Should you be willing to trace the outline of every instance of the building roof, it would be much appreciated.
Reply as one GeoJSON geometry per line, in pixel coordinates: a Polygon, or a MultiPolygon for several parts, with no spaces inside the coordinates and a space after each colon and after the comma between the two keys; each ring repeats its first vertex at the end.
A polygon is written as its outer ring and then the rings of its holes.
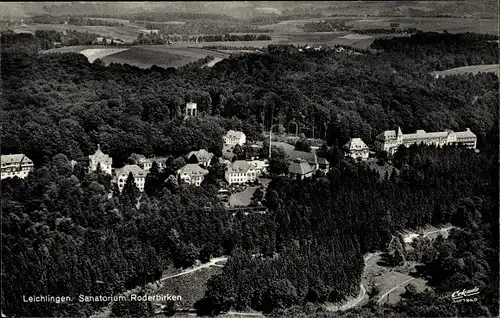
{"type": "Polygon", "coordinates": [[[10,154],[8,155],[1,155],[1,163],[4,164],[17,164],[24,163],[31,164],[32,162],[32,160],[27,157],[23,154],[10,154]]]}
{"type": "Polygon", "coordinates": [[[197,159],[199,161],[209,161],[214,155],[215,154],[211,153],[204,149],[201,149],[197,151],[192,151],[187,155],[187,159],[189,159],[194,155],[197,159]]]}
{"type": "Polygon", "coordinates": [[[343,147],[344,149],[351,150],[361,150],[368,149],[368,147],[361,138],[351,138],[343,147]]]}
{"type": "Polygon", "coordinates": [[[403,135],[403,134],[400,127],[398,126],[396,130],[388,130],[376,136],[377,139],[386,141],[389,140],[393,140],[397,139],[398,135],[403,135]]]}
{"type": "Polygon", "coordinates": [[[465,131],[457,132],[455,132],[457,138],[474,138],[477,136],[468,128],[467,127],[465,131]]]}
{"type": "Polygon", "coordinates": [[[109,155],[105,154],[101,151],[100,144],[99,145],[98,143],[96,152],[92,155],[89,155],[89,158],[97,162],[108,163],[106,164],[111,164],[112,160],[112,159],[109,155]]]}
{"type": "Polygon", "coordinates": [[[288,153],[289,157],[289,159],[293,161],[296,160],[303,159],[307,161],[310,164],[316,165],[318,163],[317,161],[317,157],[315,153],[293,150],[288,153]]]}
{"type": "Polygon", "coordinates": [[[313,172],[314,170],[309,163],[303,160],[295,160],[289,165],[288,169],[289,173],[294,174],[304,175],[313,172]]]}
{"type": "Polygon", "coordinates": [[[242,138],[240,137],[244,136],[246,135],[242,132],[241,131],[229,130],[226,135],[226,137],[238,138],[242,138]]]}
{"type": "Polygon", "coordinates": [[[132,172],[133,176],[136,177],[145,177],[147,174],[148,173],[137,165],[133,164],[135,165],[127,165],[119,169],[117,169],[115,173],[118,178],[124,174],[128,177],[129,173],[132,172]]]}
{"type": "Polygon", "coordinates": [[[246,161],[244,160],[237,160],[235,161],[227,167],[229,173],[244,173],[248,171],[252,166],[246,161]]]}
{"type": "Polygon", "coordinates": [[[176,172],[179,174],[188,174],[190,177],[195,176],[203,176],[207,174],[208,172],[208,170],[204,169],[197,164],[187,164],[181,168],[176,172]]]}
{"type": "Polygon", "coordinates": [[[318,160],[318,164],[327,165],[329,164],[329,162],[326,158],[320,157],[318,157],[317,160],[318,160]]]}

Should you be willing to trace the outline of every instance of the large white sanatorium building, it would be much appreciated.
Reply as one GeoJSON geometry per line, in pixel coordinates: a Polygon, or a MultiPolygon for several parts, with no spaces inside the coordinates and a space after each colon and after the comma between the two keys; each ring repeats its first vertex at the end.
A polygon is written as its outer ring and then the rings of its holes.
{"type": "Polygon", "coordinates": [[[237,160],[227,166],[225,173],[225,178],[230,185],[235,183],[239,184],[243,184],[247,182],[255,182],[258,176],[258,172],[255,166],[251,164],[244,160],[237,160]]]}
{"type": "Polygon", "coordinates": [[[1,179],[12,178],[16,176],[20,178],[25,178],[31,170],[32,171],[34,166],[32,160],[31,160],[23,154],[13,154],[9,155],[1,155],[1,179]]]}
{"type": "Polygon", "coordinates": [[[477,136],[467,127],[465,131],[457,132],[448,129],[443,132],[427,132],[423,130],[417,130],[416,133],[408,134],[403,134],[399,126],[396,130],[389,130],[382,133],[376,137],[375,146],[379,151],[386,151],[391,155],[395,153],[400,145],[404,145],[408,147],[413,144],[420,144],[440,146],[455,144],[463,145],[471,149],[476,149],[477,136]]]}
{"type": "Polygon", "coordinates": [[[100,168],[102,172],[112,175],[112,158],[106,154],[104,154],[101,150],[99,143],[97,146],[98,147],[94,155],[89,155],[89,171],[96,171],[99,164],[100,164],[100,168]]]}

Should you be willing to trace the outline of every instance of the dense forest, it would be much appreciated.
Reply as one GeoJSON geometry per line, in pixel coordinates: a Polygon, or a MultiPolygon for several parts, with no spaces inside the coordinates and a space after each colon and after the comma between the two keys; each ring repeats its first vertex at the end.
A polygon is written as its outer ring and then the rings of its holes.
{"type": "MultiPolygon", "coordinates": [[[[392,233],[405,228],[450,222],[464,228],[464,234],[452,238],[452,244],[436,243],[436,256],[426,258],[436,295],[416,295],[401,303],[397,312],[413,315],[432,315],[422,307],[456,286],[468,286],[473,282],[494,290],[498,284],[498,255],[492,251],[498,247],[498,79],[494,74],[458,75],[435,79],[429,72],[444,67],[454,67],[481,62],[494,63],[499,50],[480,35],[422,34],[409,37],[374,41],[374,53],[299,52],[294,46],[270,46],[264,54],[235,55],[209,68],[164,69],[156,67],[146,70],[127,65],[91,63],[80,54],[39,55],[43,42],[34,34],[2,34],[2,97],[1,140],[2,153],[24,153],[34,161],[37,169],[25,179],[2,179],[2,311],[24,316],[86,316],[102,304],[78,303],[59,305],[47,303],[22,304],[22,295],[114,294],[160,276],[168,266],[185,267],[211,256],[232,255],[220,276],[211,278],[206,296],[196,305],[200,315],[247,308],[279,314],[293,305],[341,300],[358,292],[364,252],[383,249],[392,233]],[[184,164],[185,153],[202,148],[221,155],[223,133],[229,129],[243,130],[249,140],[259,140],[274,116],[286,126],[293,119],[303,128],[326,127],[323,131],[329,146],[320,149],[333,166],[330,172],[299,183],[279,176],[270,183],[264,201],[270,212],[265,215],[229,215],[217,199],[213,179],[196,188],[178,184],[167,175],[184,164]],[[381,179],[377,173],[340,157],[339,148],[349,137],[361,137],[370,145],[377,134],[398,124],[406,132],[424,129],[429,131],[471,128],[478,136],[479,153],[455,147],[440,149],[421,147],[401,148],[392,160],[401,172],[381,179]],[[140,200],[132,177],[121,194],[101,172],[85,174],[85,158],[95,151],[97,143],[113,157],[114,166],[121,167],[132,153],[169,156],[167,172],[160,173],[153,167],[140,200]],[[185,102],[197,102],[200,116],[183,120],[185,102]],[[460,276],[453,275],[461,265],[469,268],[460,276]],[[80,162],[72,169],[69,160],[80,162]]],[[[480,304],[485,315],[496,313],[498,294],[486,293],[480,304]]],[[[466,314],[465,307],[456,306],[449,314],[466,314]]],[[[222,166],[211,168],[212,175],[221,175],[222,166]]],[[[368,314],[385,308],[360,308],[368,314]]]]}

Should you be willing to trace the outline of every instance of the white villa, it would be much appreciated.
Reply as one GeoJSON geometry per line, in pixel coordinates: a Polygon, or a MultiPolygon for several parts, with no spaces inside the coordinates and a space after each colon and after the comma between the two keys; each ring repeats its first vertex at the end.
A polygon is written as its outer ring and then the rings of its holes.
{"type": "Polygon", "coordinates": [[[194,156],[196,159],[199,165],[206,167],[210,165],[211,160],[214,156],[214,154],[209,152],[205,149],[201,149],[197,151],[192,151],[185,157],[189,160],[194,156]]]}
{"type": "Polygon", "coordinates": [[[358,159],[364,160],[368,159],[369,155],[369,149],[368,147],[361,138],[353,138],[348,141],[343,147],[345,151],[345,155],[354,159],[358,159]]]}
{"type": "Polygon", "coordinates": [[[120,192],[122,191],[126,183],[126,182],[130,172],[133,175],[136,187],[142,192],[144,191],[145,179],[148,172],[144,170],[137,165],[127,165],[122,168],[116,170],[115,173],[116,181],[118,185],[120,192]]]}
{"type": "Polygon", "coordinates": [[[177,175],[181,182],[182,181],[192,185],[200,186],[203,181],[206,174],[208,174],[208,170],[204,169],[198,164],[187,164],[181,168],[177,171],[177,175]]]}
{"type": "Polygon", "coordinates": [[[375,145],[378,150],[386,151],[391,155],[395,153],[400,145],[404,145],[408,147],[413,144],[420,144],[440,146],[446,145],[457,144],[463,145],[471,149],[476,149],[477,137],[468,127],[465,131],[457,132],[448,129],[443,132],[427,132],[423,130],[417,130],[416,133],[408,134],[403,134],[399,126],[398,126],[396,130],[391,130],[383,132],[376,137],[375,145]]]}
{"type": "Polygon", "coordinates": [[[32,160],[27,157],[23,154],[11,154],[9,155],[1,155],[1,179],[11,178],[16,176],[20,178],[25,178],[29,172],[33,170],[34,166],[32,160]]]}
{"type": "Polygon", "coordinates": [[[185,113],[185,118],[198,115],[197,114],[197,103],[192,102],[188,102],[187,104],[186,102],[185,113]]]}
{"type": "Polygon", "coordinates": [[[258,171],[257,171],[255,166],[250,164],[244,160],[237,160],[227,166],[225,173],[225,178],[230,185],[235,183],[242,184],[249,182],[253,182],[257,179],[258,175],[258,171]]]}
{"type": "Polygon", "coordinates": [[[89,171],[96,171],[99,164],[100,164],[100,169],[105,173],[112,175],[112,159],[109,155],[105,154],[101,151],[100,144],[99,145],[98,143],[96,152],[93,155],[89,155],[89,171]]]}
{"type": "Polygon", "coordinates": [[[224,142],[226,145],[235,146],[238,144],[241,146],[245,144],[246,142],[246,136],[243,132],[239,131],[229,130],[225,136],[224,137],[224,142]]]}
{"type": "Polygon", "coordinates": [[[153,162],[156,162],[160,171],[164,169],[165,169],[166,165],[167,158],[165,157],[159,157],[147,158],[143,155],[140,155],[134,154],[131,156],[140,167],[146,171],[148,171],[151,169],[153,162]]]}

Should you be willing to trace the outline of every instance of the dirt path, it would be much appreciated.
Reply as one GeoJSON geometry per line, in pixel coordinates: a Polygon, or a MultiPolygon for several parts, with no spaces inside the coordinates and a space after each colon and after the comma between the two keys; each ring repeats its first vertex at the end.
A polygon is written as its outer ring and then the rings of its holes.
{"type": "Polygon", "coordinates": [[[407,280],[397,285],[389,290],[379,297],[379,300],[377,300],[377,304],[379,304],[384,298],[385,297],[392,292],[398,288],[403,286],[410,282],[411,281],[417,278],[415,277],[412,278],[407,280]]]}
{"type": "MultiPolygon", "coordinates": [[[[222,257],[212,258],[209,262],[187,269],[179,273],[171,275],[164,277],[157,281],[157,283],[173,278],[181,276],[195,272],[204,268],[206,268],[212,266],[218,266],[220,265],[216,265],[217,262],[226,261],[227,261],[228,257],[224,256],[222,257]]],[[[221,264],[220,266],[223,267],[221,264]]]]}

